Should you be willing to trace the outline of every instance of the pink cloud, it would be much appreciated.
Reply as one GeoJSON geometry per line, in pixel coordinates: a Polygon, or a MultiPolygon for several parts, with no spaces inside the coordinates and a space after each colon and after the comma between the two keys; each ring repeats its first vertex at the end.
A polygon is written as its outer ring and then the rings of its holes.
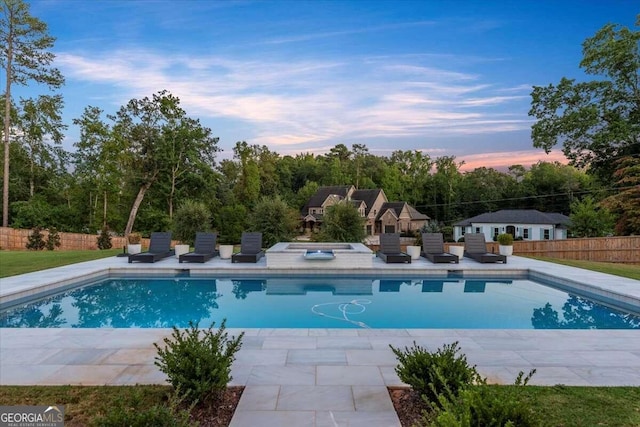
{"type": "Polygon", "coordinates": [[[456,160],[465,162],[460,171],[470,171],[476,168],[483,167],[492,168],[497,170],[506,171],[509,166],[519,164],[528,167],[540,161],[549,162],[553,162],[557,161],[564,164],[569,162],[561,151],[553,151],[548,154],[541,150],[530,150],[526,151],[503,152],[491,153],[484,153],[457,157],[456,160]]]}

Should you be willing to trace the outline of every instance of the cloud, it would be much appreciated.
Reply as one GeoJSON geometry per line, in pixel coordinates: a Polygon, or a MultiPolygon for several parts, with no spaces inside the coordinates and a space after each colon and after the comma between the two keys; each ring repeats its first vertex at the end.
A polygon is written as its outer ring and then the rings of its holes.
{"type": "Polygon", "coordinates": [[[228,57],[187,54],[167,55],[140,49],[122,49],[98,54],[59,53],[55,63],[69,79],[116,88],[110,100],[113,105],[123,105],[131,98],[149,96],[165,88],[178,97],[189,114],[205,120],[231,120],[244,126],[249,142],[274,147],[284,146],[317,149],[318,145],[333,144],[350,140],[390,138],[429,138],[460,135],[472,135],[528,129],[531,123],[526,116],[529,86],[504,87],[495,82],[484,81],[482,76],[425,64],[423,57],[400,56],[382,59],[354,57],[328,61],[308,60],[241,59],[228,57]]]}
{"type": "Polygon", "coordinates": [[[569,162],[561,151],[552,151],[548,154],[541,150],[524,150],[522,151],[498,152],[477,154],[460,157],[458,160],[462,160],[466,163],[461,167],[461,171],[470,171],[476,168],[485,167],[505,171],[510,166],[518,164],[528,167],[540,161],[549,162],[559,162],[565,164],[569,162]]]}

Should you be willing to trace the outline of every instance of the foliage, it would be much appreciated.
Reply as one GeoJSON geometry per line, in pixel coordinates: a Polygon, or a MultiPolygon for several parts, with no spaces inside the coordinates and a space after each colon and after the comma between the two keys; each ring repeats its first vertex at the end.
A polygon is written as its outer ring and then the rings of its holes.
{"type": "Polygon", "coordinates": [[[141,402],[136,402],[141,399],[136,394],[133,394],[134,402],[129,401],[119,400],[116,405],[108,409],[106,414],[97,416],[92,420],[92,424],[97,427],[145,427],[149,426],[166,427],[196,427],[198,424],[190,422],[190,408],[186,409],[180,409],[181,402],[180,397],[171,396],[169,400],[168,405],[164,404],[158,404],[148,407],[142,406],[141,402]]]}
{"type": "Polygon", "coordinates": [[[62,86],[64,79],[59,70],[51,66],[56,56],[50,51],[56,39],[49,35],[46,23],[29,14],[29,4],[21,0],[11,0],[0,3],[3,17],[0,21],[0,43],[3,47],[0,51],[0,63],[4,69],[5,74],[6,88],[4,95],[4,102],[3,133],[4,147],[2,215],[2,227],[8,227],[10,166],[10,139],[11,129],[16,127],[12,122],[11,110],[12,106],[11,86],[15,84],[26,86],[31,81],[38,83],[43,83],[53,89],[62,86]]]}
{"type": "Polygon", "coordinates": [[[339,203],[328,207],[323,218],[322,229],[317,238],[321,241],[346,242],[363,242],[366,232],[364,228],[365,219],[361,217],[359,211],[351,203],[339,203]]]}
{"type": "Polygon", "coordinates": [[[173,234],[175,238],[181,241],[185,244],[193,245],[195,240],[196,232],[209,231],[211,228],[211,213],[204,203],[193,200],[184,200],[177,210],[173,222],[173,234]]]}
{"type": "Polygon", "coordinates": [[[112,247],[112,241],[111,236],[109,230],[109,228],[105,226],[101,230],[100,234],[97,239],[97,245],[98,249],[102,250],[111,249],[112,247]]]}
{"type": "Polygon", "coordinates": [[[28,237],[28,241],[26,245],[26,249],[31,250],[45,250],[46,244],[42,231],[41,227],[37,226],[33,228],[32,233],[28,237]]]}
{"type": "Polygon", "coordinates": [[[269,247],[281,241],[289,241],[294,237],[296,229],[299,223],[299,214],[288,206],[279,196],[272,198],[266,196],[261,198],[255,206],[250,217],[250,226],[252,230],[262,232],[263,245],[269,247]]]}
{"type": "Polygon", "coordinates": [[[247,225],[247,212],[246,207],[240,204],[223,206],[219,211],[215,221],[216,227],[219,231],[219,240],[221,244],[238,244],[241,240],[242,232],[246,231],[247,225]]]}
{"type": "Polygon", "coordinates": [[[133,232],[128,235],[127,238],[129,244],[140,244],[142,238],[141,234],[137,232],[133,232]]]}
{"type": "Polygon", "coordinates": [[[502,233],[497,236],[497,240],[499,244],[505,246],[509,246],[513,245],[513,243],[514,239],[512,234],[508,233],[502,233]]]}
{"type": "Polygon", "coordinates": [[[35,227],[44,224],[50,224],[52,219],[51,217],[52,207],[42,196],[36,196],[27,201],[19,201],[11,204],[12,218],[12,227],[26,229],[35,227]]]}
{"type": "Polygon", "coordinates": [[[403,350],[389,345],[399,362],[395,369],[401,381],[409,385],[429,402],[439,405],[438,396],[446,392],[456,397],[461,389],[483,381],[474,366],[469,365],[464,354],[458,355],[459,349],[457,341],[451,344],[446,344],[434,352],[430,352],[414,342],[411,348],[407,347],[403,350]]]}
{"type": "MultiPolygon", "coordinates": [[[[612,161],[626,155],[640,154],[640,100],[637,83],[640,77],[640,32],[614,24],[607,24],[583,42],[583,57],[580,66],[586,74],[596,76],[594,80],[579,83],[572,79],[562,78],[559,84],[542,87],[533,86],[532,105],[529,115],[535,117],[537,121],[532,127],[532,137],[535,147],[542,148],[547,152],[558,143],[563,143],[563,153],[577,166],[588,166],[604,179],[613,172],[612,161]]],[[[636,24],[640,26],[640,14],[636,24]]]]}
{"type": "Polygon", "coordinates": [[[51,251],[61,246],[61,243],[60,236],[57,229],[54,227],[50,227],[46,242],[46,248],[51,251]]]}
{"type": "Polygon", "coordinates": [[[461,390],[458,395],[442,394],[439,397],[440,408],[436,409],[434,419],[429,425],[436,427],[473,427],[477,426],[488,427],[519,427],[540,426],[539,421],[531,409],[520,397],[519,389],[526,385],[536,370],[532,370],[523,380],[523,372],[520,372],[515,382],[515,391],[507,396],[497,396],[484,384],[461,390]]]}
{"type": "Polygon", "coordinates": [[[627,156],[620,159],[616,162],[616,170],[612,176],[616,180],[615,185],[618,191],[601,202],[601,206],[607,208],[612,212],[618,215],[618,219],[615,226],[616,234],[623,235],[636,235],[640,234],[640,156],[633,157],[627,156]]]}
{"type": "Polygon", "coordinates": [[[189,401],[194,402],[201,401],[210,396],[216,397],[222,393],[231,379],[231,366],[235,358],[235,353],[240,350],[244,331],[237,337],[229,338],[226,330],[226,318],[217,330],[213,332],[214,322],[207,330],[200,330],[197,323],[189,322],[189,327],[183,332],[173,326],[172,339],[164,338],[164,349],[154,342],[157,353],[155,365],[168,376],[168,380],[177,392],[181,394],[189,401]]]}
{"type": "Polygon", "coordinates": [[[605,236],[613,231],[614,225],[614,220],[612,215],[606,208],[602,208],[598,206],[592,197],[588,196],[580,200],[574,201],[571,205],[571,212],[570,216],[571,222],[570,231],[574,237],[600,237],[605,236]]]}

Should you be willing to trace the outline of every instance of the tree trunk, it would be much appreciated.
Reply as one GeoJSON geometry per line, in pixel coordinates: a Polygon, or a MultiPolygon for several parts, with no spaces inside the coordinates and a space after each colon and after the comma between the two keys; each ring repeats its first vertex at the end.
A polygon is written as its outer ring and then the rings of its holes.
{"type": "Polygon", "coordinates": [[[127,224],[124,233],[127,237],[132,231],[134,222],[139,208],[143,200],[147,190],[151,187],[151,181],[141,186],[131,209],[127,224]]]}
{"type": "Polygon", "coordinates": [[[107,203],[108,199],[107,196],[107,192],[105,189],[104,193],[103,210],[103,229],[105,229],[107,224],[107,203]]]}
{"type": "Polygon", "coordinates": [[[5,98],[4,134],[4,157],[3,180],[3,199],[2,226],[8,227],[9,188],[9,184],[10,130],[11,87],[12,74],[11,76],[13,50],[13,32],[12,17],[7,15],[6,19],[9,24],[8,42],[7,44],[6,75],[5,98]]]}

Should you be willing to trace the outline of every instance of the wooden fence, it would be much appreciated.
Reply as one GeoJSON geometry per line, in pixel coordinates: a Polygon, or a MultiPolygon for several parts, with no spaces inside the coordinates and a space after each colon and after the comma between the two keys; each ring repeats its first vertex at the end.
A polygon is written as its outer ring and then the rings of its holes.
{"type": "MultiPolygon", "coordinates": [[[[620,237],[584,238],[578,239],[531,241],[514,241],[514,255],[536,256],[553,258],[623,263],[640,264],[640,236],[624,236],[620,237]]],[[[60,250],[97,250],[97,236],[85,234],[60,232],[61,245],[60,250]]],[[[16,229],[0,227],[0,249],[9,250],[26,250],[26,246],[31,230],[16,229]]],[[[122,248],[126,243],[125,237],[113,236],[112,241],[112,248],[122,248]]],[[[494,242],[487,242],[488,250],[498,252],[498,244],[494,242]]],[[[148,246],[148,239],[143,239],[142,246],[148,246]]],[[[444,243],[446,248],[455,243],[444,243]]],[[[373,250],[377,250],[378,246],[370,246],[373,250]]],[[[47,230],[42,233],[47,235],[47,230]]]]}
{"type": "MultiPolygon", "coordinates": [[[[75,233],[59,232],[61,246],[57,250],[98,250],[97,242],[98,235],[75,233]]],[[[26,250],[26,246],[29,236],[33,230],[0,227],[0,249],[7,250],[26,250]]],[[[119,236],[112,236],[112,248],[121,248],[127,244],[126,238],[119,236]]],[[[142,239],[142,246],[148,246],[150,239],[142,239]]],[[[48,230],[42,230],[45,241],[48,235],[48,230]]]]}

